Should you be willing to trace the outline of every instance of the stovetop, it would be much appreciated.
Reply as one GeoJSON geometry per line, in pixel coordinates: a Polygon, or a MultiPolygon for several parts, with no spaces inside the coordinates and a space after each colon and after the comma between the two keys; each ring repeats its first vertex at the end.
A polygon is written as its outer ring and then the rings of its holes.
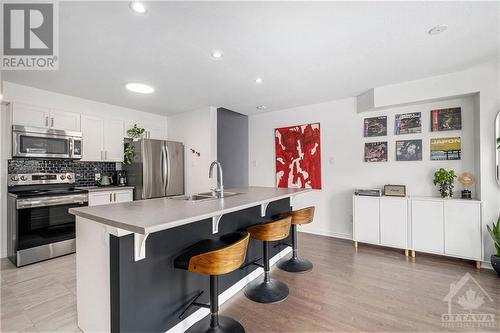
{"type": "Polygon", "coordinates": [[[51,196],[68,195],[80,193],[87,193],[87,191],[82,189],[77,189],[73,187],[62,187],[42,188],[38,188],[26,189],[19,186],[21,188],[13,188],[9,189],[9,193],[19,198],[31,197],[44,196],[51,196]]]}
{"type": "Polygon", "coordinates": [[[55,196],[70,195],[80,193],[86,193],[87,191],[83,189],[75,189],[75,177],[74,173],[64,173],[62,174],[17,174],[9,175],[8,191],[10,195],[18,198],[25,197],[32,197],[55,196]]]}

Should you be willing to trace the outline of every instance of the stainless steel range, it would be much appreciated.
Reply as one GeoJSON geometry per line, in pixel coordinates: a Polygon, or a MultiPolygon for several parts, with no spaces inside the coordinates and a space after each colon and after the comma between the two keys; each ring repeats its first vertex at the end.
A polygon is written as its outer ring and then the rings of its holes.
{"type": "Polygon", "coordinates": [[[8,177],[8,255],[10,260],[19,267],[25,265],[63,255],[75,252],[75,217],[68,212],[69,208],[87,206],[88,196],[87,191],[75,189],[75,173],[64,173],[62,174],[13,174],[8,177]]]}

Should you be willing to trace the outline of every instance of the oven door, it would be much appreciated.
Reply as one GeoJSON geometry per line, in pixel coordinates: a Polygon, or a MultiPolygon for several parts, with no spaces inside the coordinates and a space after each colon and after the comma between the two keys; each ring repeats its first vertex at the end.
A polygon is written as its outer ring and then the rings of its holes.
{"type": "Polygon", "coordinates": [[[61,196],[19,199],[16,201],[17,211],[17,226],[16,230],[17,256],[17,262],[18,266],[61,255],[74,252],[75,226],[75,217],[68,212],[70,208],[87,206],[87,194],[76,194],[69,196],[61,196]]]}

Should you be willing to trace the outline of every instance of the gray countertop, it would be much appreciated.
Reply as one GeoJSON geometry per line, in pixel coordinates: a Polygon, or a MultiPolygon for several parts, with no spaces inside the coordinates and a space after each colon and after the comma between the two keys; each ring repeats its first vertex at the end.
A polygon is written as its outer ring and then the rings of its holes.
{"type": "Polygon", "coordinates": [[[92,220],[110,226],[141,234],[146,234],[172,228],[220,215],[260,205],[266,203],[290,197],[309,191],[309,189],[286,189],[266,187],[248,187],[246,188],[231,189],[227,191],[238,192],[242,194],[220,199],[216,199],[198,202],[163,198],[135,201],[131,202],[97,206],[76,208],[72,208],[68,211],[74,215],[92,220]]]}
{"type": "Polygon", "coordinates": [[[77,187],[77,189],[87,190],[89,192],[110,191],[112,191],[125,190],[134,189],[134,186],[122,186],[110,185],[108,186],[99,186],[81,187],[77,187]]]}

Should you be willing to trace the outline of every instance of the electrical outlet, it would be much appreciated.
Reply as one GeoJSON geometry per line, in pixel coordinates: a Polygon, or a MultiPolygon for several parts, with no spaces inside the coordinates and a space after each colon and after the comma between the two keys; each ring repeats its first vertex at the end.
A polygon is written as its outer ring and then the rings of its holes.
{"type": "Polygon", "coordinates": [[[95,173],[95,180],[98,181],[100,180],[101,176],[101,174],[99,173],[95,173]]]}

